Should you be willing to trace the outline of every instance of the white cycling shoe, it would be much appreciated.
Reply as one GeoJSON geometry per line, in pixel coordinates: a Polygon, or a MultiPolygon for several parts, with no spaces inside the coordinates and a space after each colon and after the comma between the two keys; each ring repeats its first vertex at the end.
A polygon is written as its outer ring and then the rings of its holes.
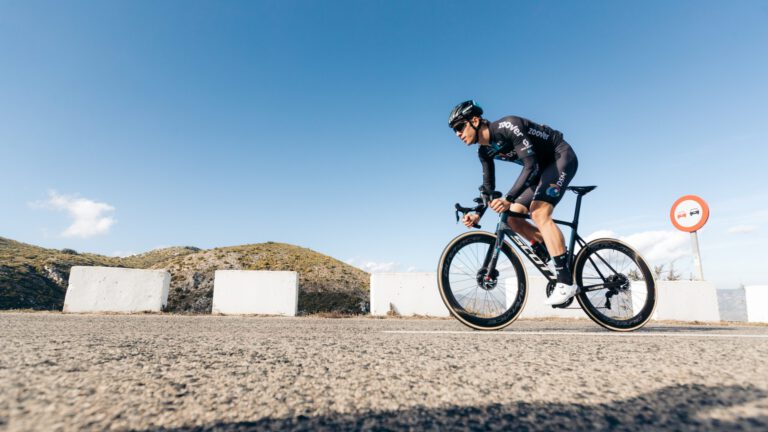
{"type": "Polygon", "coordinates": [[[576,284],[571,285],[567,285],[563,283],[557,283],[552,292],[545,302],[545,304],[550,305],[559,305],[565,302],[577,294],[578,288],[576,284]]]}

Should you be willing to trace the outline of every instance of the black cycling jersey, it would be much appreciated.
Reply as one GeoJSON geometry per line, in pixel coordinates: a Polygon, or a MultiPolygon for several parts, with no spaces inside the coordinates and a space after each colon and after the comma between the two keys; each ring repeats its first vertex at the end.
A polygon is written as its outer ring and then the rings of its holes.
{"type": "Polygon", "coordinates": [[[483,169],[483,185],[485,189],[491,191],[495,190],[495,171],[494,160],[514,162],[523,166],[522,172],[505,197],[509,202],[520,202],[528,208],[533,199],[546,201],[555,204],[560,200],[561,193],[575,173],[577,166],[576,156],[569,144],[563,138],[563,134],[545,125],[541,125],[521,117],[507,116],[489,124],[490,138],[489,145],[479,145],[478,153],[483,169]],[[524,196],[523,201],[517,198],[524,196]]]}

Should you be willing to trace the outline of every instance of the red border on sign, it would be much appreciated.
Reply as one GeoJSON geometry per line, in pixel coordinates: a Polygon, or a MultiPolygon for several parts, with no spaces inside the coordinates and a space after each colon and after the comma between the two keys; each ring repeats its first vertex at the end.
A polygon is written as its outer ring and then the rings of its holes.
{"type": "Polygon", "coordinates": [[[706,202],[701,198],[695,195],[687,195],[680,198],[674,202],[670,211],[670,219],[675,228],[685,232],[695,232],[702,228],[707,221],[709,216],[709,208],[706,202]],[[692,200],[696,202],[701,206],[703,213],[700,222],[694,226],[690,227],[684,227],[677,223],[674,215],[675,209],[679,203],[686,200],[692,200]]]}

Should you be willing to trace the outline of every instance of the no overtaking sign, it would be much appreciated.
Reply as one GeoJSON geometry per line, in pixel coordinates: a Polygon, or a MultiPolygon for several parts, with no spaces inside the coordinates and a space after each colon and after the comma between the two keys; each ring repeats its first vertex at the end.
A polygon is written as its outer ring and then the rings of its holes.
{"type": "Polygon", "coordinates": [[[679,230],[691,233],[692,245],[694,256],[694,262],[696,269],[698,280],[704,280],[697,235],[697,231],[703,227],[707,221],[709,216],[709,208],[706,202],[698,196],[692,195],[687,195],[678,199],[673,205],[670,212],[670,218],[673,225],[679,230]]]}
{"type": "Polygon", "coordinates": [[[709,208],[705,201],[699,197],[694,195],[686,195],[677,200],[673,205],[670,214],[672,224],[679,230],[687,232],[694,232],[699,230],[707,222],[709,215],[709,208]]]}

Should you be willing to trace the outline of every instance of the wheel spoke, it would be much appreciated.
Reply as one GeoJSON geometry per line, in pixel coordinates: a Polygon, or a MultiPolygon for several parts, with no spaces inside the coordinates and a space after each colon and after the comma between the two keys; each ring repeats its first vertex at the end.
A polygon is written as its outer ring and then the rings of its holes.
{"type": "Polygon", "coordinates": [[[650,271],[644,261],[635,252],[618,242],[610,240],[598,240],[583,251],[588,255],[577,260],[576,271],[577,281],[581,288],[580,300],[584,308],[591,311],[588,315],[601,325],[614,329],[627,329],[631,330],[643,325],[650,317],[651,307],[656,300],[655,289],[652,279],[648,278],[650,271]]]}
{"type": "Polygon", "coordinates": [[[517,317],[522,306],[522,298],[520,292],[524,278],[524,269],[518,258],[506,246],[499,251],[497,262],[491,274],[484,265],[495,250],[495,238],[486,234],[482,234],[470,239],[464,237],[453,252],[446,252],[447,258],[443,264],[449,266],[440,270],[441,286],[446,304],[462,322],[476,328],[499,328],[517,317]],[[479,278],[484,276],[489,278],[479,282],[479,278]]]}

